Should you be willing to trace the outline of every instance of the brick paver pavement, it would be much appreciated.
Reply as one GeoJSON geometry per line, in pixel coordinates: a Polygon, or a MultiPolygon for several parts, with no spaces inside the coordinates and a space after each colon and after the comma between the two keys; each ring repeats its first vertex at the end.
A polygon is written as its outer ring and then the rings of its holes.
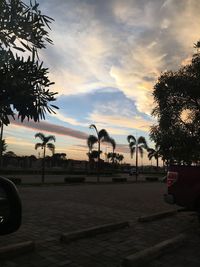
{"type": "MultiPolygon", "coordinates": [[[[138,223],[136,219],[140,216],[170,209],[171,207],[163,202],[163,194],[166,189],[166,185],[161,183],[134,183],[130,184],[87,185],[62,186],[26,187],[20,187],[19,190],[23,204],[23,223],[19,231],[13,234],[4,237],[0,237],[0,245],[12,244],[21,241],[32,240],[36,242],[36,250],[31,253],[6,260],[0,262],[0,267],[54,267],[62,266],[77,267],[98,267],[102,266],[113,267],[119,266],[123,258],[128,255],[141,250],[173,236],[189,228],[197,229],[198,225],[196,217],[186,213],[181,213],[175,216],[153,222],[143,223],[138,223]],[[120,230],[110,233],[102,234],[95,237],[75,241],[69,244],[60,244],[59,239],[61,233],[81,229],[92,226],[126,220],[130,221],[131,227],[120,230]]],[[[185,247],[179,249],[175,255],[179,255],[179,251],[190,252],[191,263],[190,267],[197,266],[198,259],[194,260],[193,250],[188,247],[190,243],[197,247],[199,239],[198,235],[193,234],[185,247]]],[[[155,266],[166,266],[166,262],[170,263],[170,256],[165,256],[154,262],[155,266]]],[[[174,256],[171,260],[171,266],[186,266],[182,261],[183,265],[179,264],[180,258],[174,256]]]]}

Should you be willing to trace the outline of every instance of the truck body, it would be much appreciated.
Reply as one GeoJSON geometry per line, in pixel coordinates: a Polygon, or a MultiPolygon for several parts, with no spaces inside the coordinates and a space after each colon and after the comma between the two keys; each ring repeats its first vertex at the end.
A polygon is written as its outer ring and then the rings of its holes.
{"type": "Polygon", "coordinates": [[[167,203],[174,204],[184,207],[190,210],[196,210],[200,211],[200,166],[182,166],[172,165],[174,166],[170,166],[167,175],[167,182],[168,190],[167,194],[164,195],[164,198],[167,203]]]}

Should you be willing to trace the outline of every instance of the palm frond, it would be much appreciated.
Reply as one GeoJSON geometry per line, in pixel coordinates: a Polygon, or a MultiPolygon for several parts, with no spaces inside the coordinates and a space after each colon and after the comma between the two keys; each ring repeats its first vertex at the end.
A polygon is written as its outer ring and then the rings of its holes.
{"type": "Polygon", "coordinates": [[[89,137],[87,139],[87,145],[90,151],[92,150],[94,144],[98,142],[98,141],[97,137],[93,135],[89,135],[89,137]]]}
{"type": "Polygon", "coordinates": [[[55,145],[51,143],[47,143],[47,147],[54,155],[55,149],[55,145]]]}
{"type": "Polygon", "coordinates": [[[129,148],[132,149],[130,148],[136,147],[136,143],[132,142],[129,143],[129,148]]]}
{"type": "Polygon", "coordinates": [[[148,154],[148,158],[150,161],[153,157],[153,155],[152,154],[148,154]]]}
{"type": "Polygon", "coordinates": [[[143,157],[144,151],[142,146],[139,146],[138,149],[140,156],[143,157]]]}
{"type": "Polygon", "coordinates": [[[116,143],[114,139],[112,138],[110,138],[109,141],[112,146],[113,150],[113,152],[116,148],[116,143]]]}
{"type": "Polygon", "coordinates": [[[96,125],[95,124],[91,124],[89,127],[91,130],[92,128],[96,129],[96,125]]]}
{"type": "Polygon", "coordinates": [[[101,129],[98,134],[98,137],[101,141],[101,139],[109,139],[109,135],[107,131],[105,129],[101,129]]]}
{"type": "Polygon", "coordinates": [[[43,150],[43,144],[41,143],[36,143],[35,146],[35,150],[36,150],[41,147],[43,150]]]}
{"type": "Polygon", "coordinates": [[[53,141],[56,142],[56,139],[54,135],[50,135],[46,137],[45,137],[47,141],[47,144],[49,141],[53,141]]]}
{"type": "Polygon", "coordinates": [[[133,156],[136,150],[136,147],[131,147],[130,150],[131,158],[133,158],[133,156]]]}
{"type": "Polygon", "coordinates": [[[41,139],[41,141],[44,141],[45,137],[46,136],[42,133],[40,132],[35,134],[35,138],[37,138],[37,137],[41,139]]]}
{"type": "Polygon", "coordinates": [[[136,138],[132,135],[128,135],[127,138],[128,143],[132,142],[136,143],[136,138]]]}
{"type": "Polygon", "coordinates": [[[147,151],[148,153],[148,157],[150,161],[154,156],[155,150],[152,148],[148,148],[147,151]]]}
{"type": "Polygon", "coordinates": [[[144,138],[146,137],[140,136],[137,141],[138,144],[143,144],[147,150],[147,148],[148,148],[146,139],[144,138]]]}

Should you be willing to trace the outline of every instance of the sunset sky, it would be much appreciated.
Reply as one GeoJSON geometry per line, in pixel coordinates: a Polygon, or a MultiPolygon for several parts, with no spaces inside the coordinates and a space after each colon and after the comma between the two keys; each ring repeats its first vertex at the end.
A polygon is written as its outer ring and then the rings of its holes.
{"type": "MultiPolygon", "coordinates": [[[[39,140],[35,140],[34,136],[36,132],[42,132],[46,134],[52,134],[56,136],[56,153],[65,152],[68,158],[79,159],[86,159],[87,146],[86,141],[88,134],[95,133],[88,127],[92,122],[100,129],[104,127],[117,142],[117,152],[124,154],[126,162],[130,162],[128,144],[126,139],[129,134],[139,137],[141,135],[145,136],[150,146],[155,146],[149,140],[148,135],[150,126],[156,122],[151,116],[153,104],[152,94],[153,86],[161,72],[170,69],[174,70],[187,63],[194,51],[193,44],[200,39],[200,1],[192,0],[109,0],[39,0],[40,8],[43,13],[55,19],[50,36],[53,41],[54,45],[48,45],[46,50],[40,51],[40,57],[50,72],[49,77],[56,84],[52,86],[52,90],[59,93],[55,104],[60,108],[56,115],[47,115],[46,120],[39,123],[26,122],[22,124],[17,121],[12,122],[4,131],[4,137],[8,145],[8,149],[19,155],[28,155],[33,154],[38,155],[39,150],[35,152],[34,145],[39,140]]],[[[112,149],[106,144],[103,148],[103,153],[112,149]]]]}

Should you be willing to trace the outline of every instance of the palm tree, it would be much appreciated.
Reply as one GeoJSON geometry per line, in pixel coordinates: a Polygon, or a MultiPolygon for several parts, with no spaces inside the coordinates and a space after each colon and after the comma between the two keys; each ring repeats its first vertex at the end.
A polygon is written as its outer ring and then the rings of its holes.
{"type": "Polygon", "coordinates": [[[147,145],[146,139],[142,136],[140,136],[137,140],[134,136],[130,135],[127,138],[127,142],[128,140],[130,151],[131,157],[132,159],[135,152],[136,154],[136,180],[137,182],[138,170],[138,152],[140,153],[141,157],[143,157],[144,149],[147,149],[148,146],[147,145]]]}
{"type": "Polygon", "coordinates": [[[117,154],[117,159],[119,162],[119,163],[123,161],[124,157],[122,154],[117,154]]]}
{"type": "Polygon", "coordinates": [[[55,150],[55,145],[51,143],[48,142],[50,141],[54,141],[54,142],[56,141],[55,136],[52,135],[46,136],[42,133],[41,134],[40,132],[35,134],[35,138],[37,138],[37,137],[41,139],[42,143],[36,143],[35,146],[36,151],[39,148],[43,149],[43,153],[42,168],[42,183],[44,183],[45,173],[45,160],[46,148],[47,148],[53,153],[55,150]]]}
{"type": "Polygon", "coordinates": [[[89,148],[89,152],[91,152],[94,144],[97,143],[98,145],[98,153],[97,170],[97,182],[99,182],[100,170],[100,152],[101,151],[100,146],[101,142],[108,142],[110,138],[109,135],[105,129],[101,129],[99,132],[98,130],[96,126],[97,125],[92,124],[88,127],[91,129],[94,129],[96,133],[96,136],[93,135],[89,135],[88,140],[87,138],[87,143],[89,148]]]}
{"type": "Polygon", "coordinates": [[[156,149],[150,148],[147,149],[148,153],[148,157],[150,161],[153,157],[156,159],[157,170],[158,170],[159,162],[159,157],[161,156],[160,153],[159,147],[156,145],[155,148],[156,149]]]}
{"type": "MultiPolygon", "coordinates": [[[[91,152],[87,153],[88,156],[90,160],[94,160],[97,159],[98,161],[98,157],[99,153],[97,150],[92,150],[91,152]]],[[[100,155],[102,152],[103,151],[100,151],[100,155]]]]}
{"type": "Polygon", "coordinates": [[[112,146],[112,156],[113,154],[112,160],[113,165],[114,163],[114,156],[116,156],[116,153],[114,152],[116,147],[116,143],[114,139],[110,137],[108,141],[108,143],[109,141],[112,146]]]}

